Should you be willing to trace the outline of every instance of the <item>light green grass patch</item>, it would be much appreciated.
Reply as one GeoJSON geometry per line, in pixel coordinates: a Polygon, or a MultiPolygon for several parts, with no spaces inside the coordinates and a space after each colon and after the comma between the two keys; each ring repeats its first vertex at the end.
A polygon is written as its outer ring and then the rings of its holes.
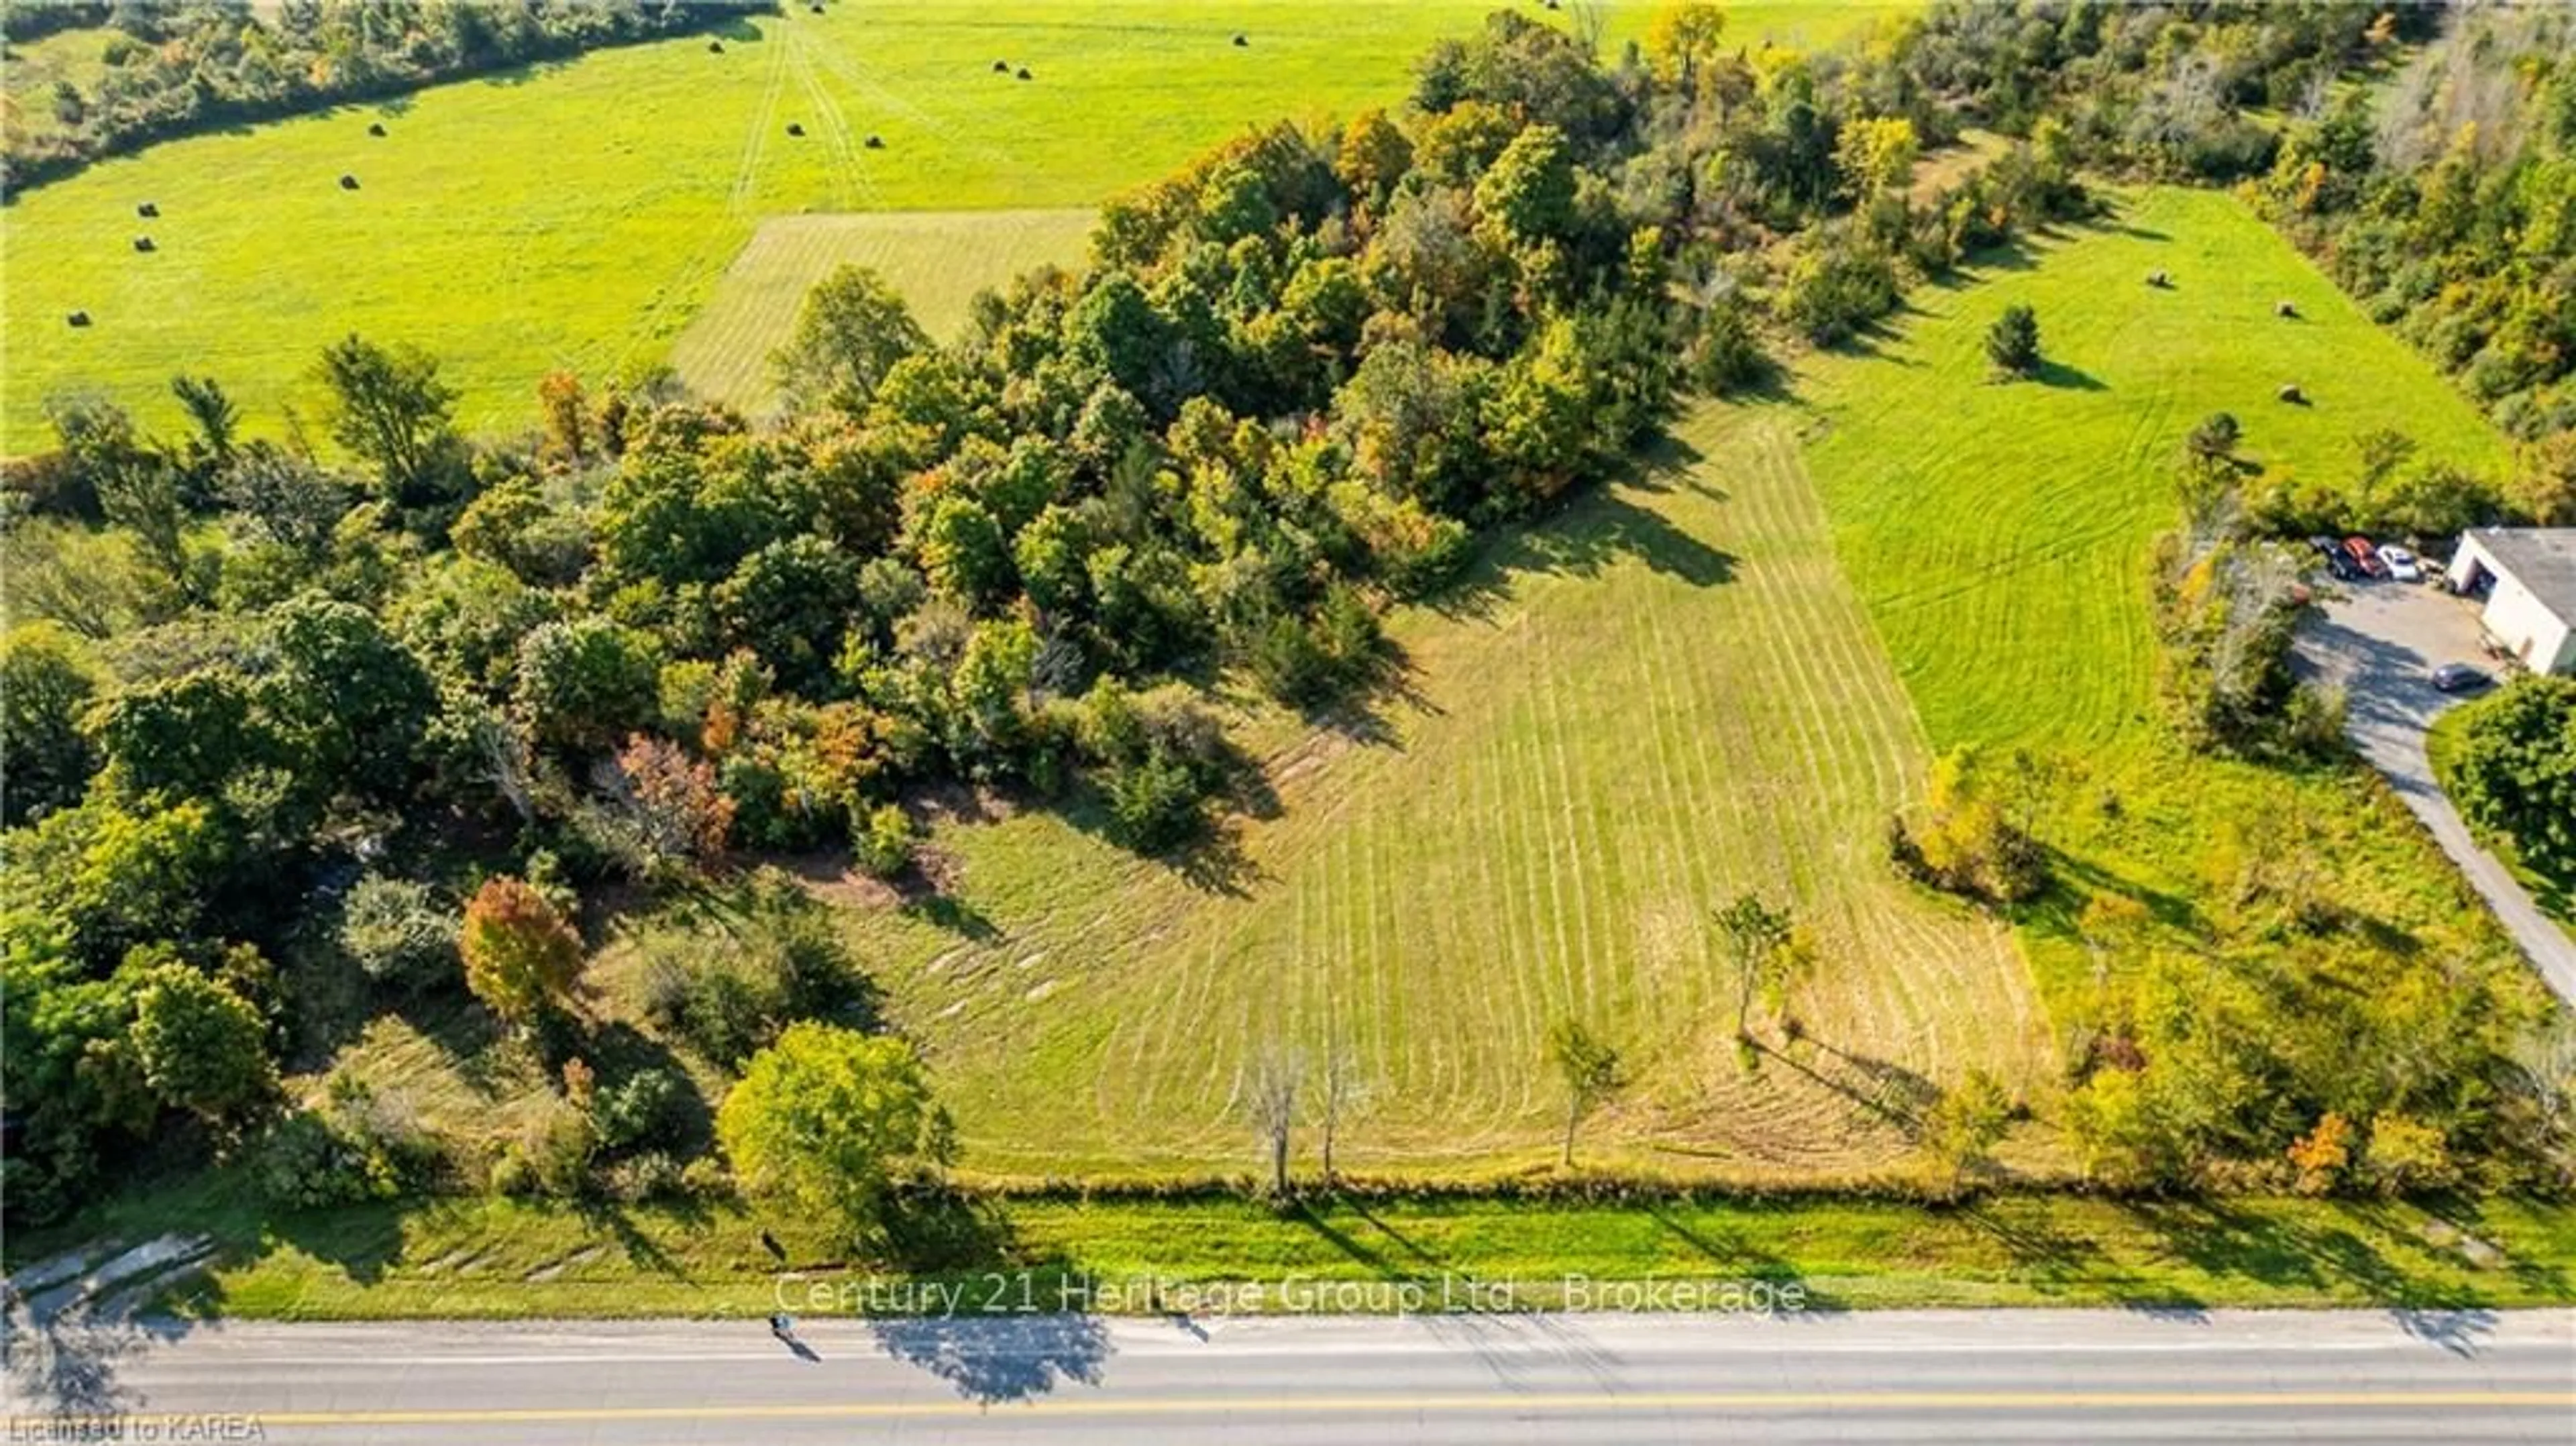
{"type": "Polygon", "coordinates": [[[1858,349],[1813,359],[1796,384],[1815,415],[1807,457],[1833,519],[1835,544],[1937,748],[2029,746],[2060,756],[2076,771],[2045,833],[2070,862],[2072,900],[2037,917],[2024,937],[2057,1016],[2087,996],[2095,965],[2073,934],[2073,909],[2093,893],[2123,893],[2156,904],[2168,922],[2206,938],[2245,868],[2263,856],[2297,855],[2317,868],[2330,897],[2439,951],[2504,958],[2511,950],[2492,919],[2374,777],[2357,767],[2303,772],[2185,755],[2157,719],[2149,562],[2151,540],[2180,520],[2176,478],[2184,435],[2212,411],[2235,413],[2253,460],[2291,474],[2335,478],[2356,470],[2360,434],[2391,426],[2417,439],[2426,455],[2482,470],[2503,465],[2506,444],[2427,363],[2368,322],[2330,283],[2232,196],[2162,188],[2123,198],[2117,216],[1979,267],[1971,280],[1917,292],[1908,316],[1858,349]],[[2015,301],[2036,308],[2049,367],[2038,381],[1990,380],[1982,334],[2015,301]],[[2310,405],[2277,402],[2283,383],[2299,385],[2310,405]],[[2170,290],[2144,284],[2156,269],[2172,276],[2170,290]],[[2275,301],[2293,301],[2298,319],[2276,317],[2275,301]]]}
{"type": "Polygon", "coordinates": [[[964,326],[973,295],[1039,267],[1080,265],[1093,212],[1073,208],[1029,211],[893,212],[778,217],[763,223],[717,283],[713,297],[672,346],[671,363],[680,381],[695,393],[751,411],[765,407],[775,394],[768,359],[790,336],[805,294],[842,264],[872,268],[902,295],[914,317],[935,340],[947,340],[964,326]]]}

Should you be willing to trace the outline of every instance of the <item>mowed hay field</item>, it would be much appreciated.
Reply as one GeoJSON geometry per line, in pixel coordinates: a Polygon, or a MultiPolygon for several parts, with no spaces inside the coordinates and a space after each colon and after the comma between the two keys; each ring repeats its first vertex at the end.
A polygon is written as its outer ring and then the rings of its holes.
{"type": "Polygon", "coordinates": [[[1343,1145],[1358,1166],[1487,1168],[1545,1159],[1562,1093],[1542,1062],[1548,1022],[1580,1016],[1628,1049],[1640,1083],[1596,1125],[1591,1160],[1741,1178],[1826,1180],[1895,1165],[1909,1150],[1909,1112],[1975,1065],[1995,1070],[2035,1107],[2007,1155],[2041,1170],[2065,1163],[2054,1120],[2061,1036],[2093,977],[2072,917],[2097,892],[2223,909],[2210,859],[2238,861],[2295,833],[2340,898],[2441,951],[2489,952],[2501,942],[2440,857],[2357,770],[2291,772],[2180,755],[2155,720],[2147,553],[2179,511],[2171,475],[2184,432],[2212,410],[2234,409],[2265,463],[2329,477],[2355,464],[2357,432],[2388,424],[2466,466],[2499,463],[2502,443],[2426,365],[2368,324],[2260,221],[2223,194],[2159,190],[2124,199],[2116,220],[2049,238],[1936,289],[1865,347],[1802,360],[1782,399],[1695,410],[1658,466],[1508,545],[1453,607],[1399,617],[1408,693],[1381,706],[1382,738],[1258,722],[1280,808],[1241,826],[1237,867],[1210,881],[1128,858],[1053,815],[940,825],[936,842],[962,866],[955,908],[936,915],[865,906],[850,915],[904,1022],[928,1041],[979,1170],[1156,1173],[1253,1158],[1240,1100],[1256,1061],[1275,1047],[1353,1046],[1371,1101],[1343,1145]],[[1882,855],[1887,813],[1920,798],[1927,757],[1961,745],[2028,745],[2062,759],[2070,776],[2045,831],[2070,890],[2015,934],[1896,882],[1882,855]],[[1822,934],[1824,966],[1790,1001],[1810,1038],[1742,1073],[1729,1048],[1734,1002],[1709,911],[1747,886],[1787,895],[1822,934]],[[2051,366],[2042,382],[1989,382],[1982,333],[2014,300],[2036,305],[2051,366]],[[2285,380],[2310,393],[2306,409],[2271,400],[2285,380]]]}
{"type": "Polygon", "coordinates": [[[1976,270],[1964,284],[1918,289],[1898,326],[1853,351],[1818,357],[1797,384],[1817,415],[1807,456],[1834,520],[1836,543],[1937,746],[2013,742],[2086,749],[2137,735],[2153,686],[2147,550],[2180,514],[2175,484],[2184,435],[2211,412],[2231,411],[2244,427],[2246,456],[2301,477],[2344,479],[2357,473],[2361,433],[2388,426],[2415,438],[2426,454],[2490,473],[2506,460],[2504,441],[2425,361],[2369,322],[2331,283],[2234,198],[2217,192],[2159,189],[2124,200],[2117,217],[1976,270]],[[2034,306],[2048,366],[2036,382],[1990,382],[1983,333],[2008,304],[2034,306]],[[2309,406],[2276,401],[2283,383],[2301,386],[2309,406]],[[2144,284],[2157,269],[2170,273],[2170,290],[2144,284]],[[2284,299],[2301,313],[2295,321],[2273,315],[2284,299]]]}
{"type": "Polygon", "coordinates": [[[1806,459],[1832,517],[1836,548],[1936,748],[2030,746],[2069,770],[2044,834],[2068,891],[2021,933],[2044,994],[2060,1012],[2090,996],[2096,963],[2079,939],[2075,916],[2089,897],[2120,894],[2207,928],[2252,858],[2292,850],[2318,872],[2323,895],[2407,935],[2435,957],[2510,957],[2494,920],[2375,777],[2358,768],[2294,771],[2194,756],[2177,749],[2157,719],[2150,547],[2180,516],[2175,481],[2185,434],[2212,411],[2240,418],[2248,457],[2298,476],[2342,480],[2357,472],[2360,434],[2386,426],[2416,439],[2425,455],[2491,474],[2506,463],[2506,444],[2428,364],[2366,319],[2304,259],[2230,195],[2158,189],[2124,198],[2114,220],[2044,241],[1953,286],[1919,290],[1909,315],[1871,344],[1805,366],[1795,386],[1809,414],[1806,459]],[[2013,301],[2035,307],[2049,368],[2038,382],[1989,382],[1983,332],[2013,301]],[[2274,400],[2284,382],[2303,388],[2306,407],[2274,400]],[[2171,274],[2170,291],[2143,284],[2156,269],[2171,274]],[[2273,315],[2278,300],[2294,302],[2298,320],[2273,315]]]}
{"type": "Polygon", "coordinates": [[[764,409],[775,394],[769,356],[789,338],[806,292],[845,263],[874,269],[904,297],[915,318],[934,340],[946,340],[963,327],[974,295],[1041,266],[1079,266],[1093,211],[1073,209],[967,212],[891,212],[779,217],[764,223],[722,276],[711,299],[672,346],[670,360],[680,382],[694,393],[751,411],[764,409]]]}
{"type": "MultiPolygon", "coordinates": [[[[799,3],[726,29],[720,55],[692,36],[430,89],[407,98],[166,143],[18,196],[5,210],[6,377],[0,380],[0,448],[22,454],[46,440],[41,400],[58,390],[90,386],[133,408],[149,428],[179,425],[165,383],[178,369],[217,376],[243,405],[253,432],[276,432],[289,405],[310,415],[319,393],[309,374],[320,348],[350,332],[421,345],[442,359],[469,429],[492,431],[530,422],[537,379],[562,367],[595,381],[660,364],[764,217],[813,212],[1091,207],[1251,125],[1400,102],[1415,58],[1437,37],[1468,31],[1503,0],[917,0],[899,7],[833,2],[818,16],[799,3]],[[997,59],[1032,72],[1029,82],[991,71],[997,59]],[[163,215],[143,228],[134,207],[149,199],[163,215]],[[138,255],[129,243],[147,228],[159,250],[138,255]],[[74,309],[93,315],[90,329],[65,326],[74,309]]],[[[1824,44],[1909,4],[1789,2],[1734,7],[1734,34],[1824,44]]],[[[1611,40],[1643,29],[1648,6],[1616,7],[1611,40]]],[[[83,31],[47,40],[47,56],[101,39],[83,31]]]]}
{"type": "Polygon", "coordinates": [[[1231,861],[1186,872],[1131,857],[1051,813],[940,826],[934,841],[961,866],[954,905],[937,914],[868,907],[851,918],[904,1023],[926,1040],[978,1172],[1131,1175],[1250,1166],[1245,1086],[1269,1051],[1350,1049],[1368,1099],[1342,1132],[1345,1165],[1483,1170],[1550,1159],[1563,1093],[1543,1058],[1550,1024],[1577,1017],[1624,1049],[1638,1084],[1586,1134],[1587,1161],[1761,1179],[1822,1178],[1877,1169],[1905,1155],[1907,1111],[1978,1065],[2043,1093],[2055,1072],[2047,1031],[2009,937],[1990,923],[1904,888],[1878,852],[1888,809],[1918,792],[1927,750],[1911,709],[1836,561],[1784,409],[1716,407],[1694,413],[1653,468],[1500,550],[1447,612],[1409,611],[1394,622],[1405,686],[1364,726],[1310,732],[1274,718],[1247,731],[1275,742],[1268,772],[1279,806],[1241,824],[1231,861]],[[1821,940],[1822,966],[1790,1000],[1810,1039],[1746,1075],[1732,1053],[1734,996],[1709,916],[1745,888],[1792,902],[1821,940]]]}

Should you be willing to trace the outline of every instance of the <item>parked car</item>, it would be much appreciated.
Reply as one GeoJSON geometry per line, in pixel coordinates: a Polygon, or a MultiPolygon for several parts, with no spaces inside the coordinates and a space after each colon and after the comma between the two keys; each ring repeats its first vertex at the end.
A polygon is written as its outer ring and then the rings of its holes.
{"type": "Polygon", "coordinates": [[[2462,693],[2480,690],[2492,684],[2493,678],[2487,672],[2470,664],[2454,662],[2437,666],[2430,674],[2431,685],[2438,691],[2445,693],[2462,693]]]}
{"type": "Polygon", "coordinates": [[[2320,556],[2323,564],[2330,574],[2338,580],[2348,581],[2355,580],[2361,575],[2355,565],[2336,540],[2328,536],[2319,535],[2308,538],[2308,543],[2320,556]]]}
{"type": "Polygon", "coordinates": [[[2346,554],[2365,576],[2381,577],[2386,575],[2386,566],[2380,559],[2368,538],[2360,534],[2346,538],[2343,545],[2346,554]]]}
{"type": "Polygon", "coordinates": [[[2420,582],[2424,575],[2417,559],[2407,548],[2394,544],[2387,544],[2379,547],[2375,552],[2393,580],[2404,582],[2420,582]]]}

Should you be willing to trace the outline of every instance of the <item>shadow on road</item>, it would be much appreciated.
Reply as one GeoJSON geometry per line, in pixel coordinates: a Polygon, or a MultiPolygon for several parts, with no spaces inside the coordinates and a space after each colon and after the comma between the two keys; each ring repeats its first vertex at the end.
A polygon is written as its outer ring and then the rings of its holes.
{"type": "Polygon", "coordinates": [[[920,1367],[952,1385],[962,1397],[984,1404],[1026,1400],[1052,1392],[1063,1382],[1098,1386],[1103,1366],[1112,1349],[1108,1333],[1098,1317],[1076,1314],[1044,1314],[1008,1317],[913,1317],[872,1319],[869,1327],[889,1357],[920,1367]]]}

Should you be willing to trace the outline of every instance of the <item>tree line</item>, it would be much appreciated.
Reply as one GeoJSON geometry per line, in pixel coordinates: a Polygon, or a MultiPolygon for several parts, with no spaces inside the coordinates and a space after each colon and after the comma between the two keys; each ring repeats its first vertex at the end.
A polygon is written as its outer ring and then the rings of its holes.
{"type": "Polygon", "coordinates": [[[96,160],[210,128],[278,118],[347,102],[383,98],[471,75],[692,31],[776,8],[773,0],[609,0],[572,5],[516,0],[286,0],[272,8],[220,0],[119,0],[108,3],[34,3],[8,6],[5,34],[15,43],[74,27],[100,26],[102,71],[86,88],[62,78],[46,94],[13,96],[16,105],[41,108],[56,122],[52,127],[10,126],[0,160],[1,188],[11,193],[69,175],[96,160]]]}

